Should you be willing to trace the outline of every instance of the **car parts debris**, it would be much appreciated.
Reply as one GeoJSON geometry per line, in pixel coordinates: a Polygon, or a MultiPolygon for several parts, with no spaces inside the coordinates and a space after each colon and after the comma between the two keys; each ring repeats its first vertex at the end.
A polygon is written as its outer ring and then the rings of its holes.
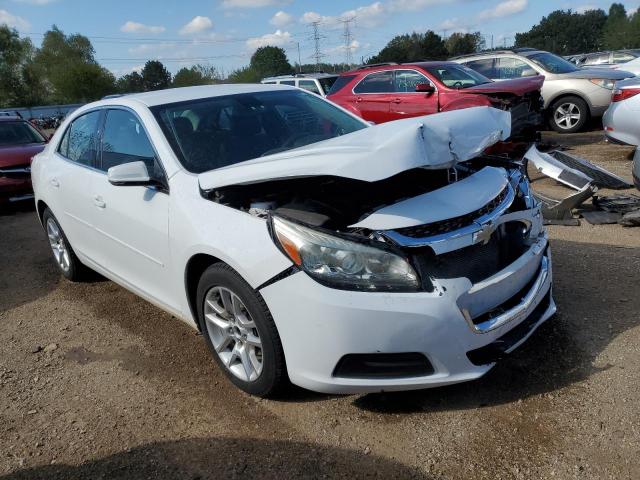
{"type": "Polygon", "coordinates": [[[556,150],[550,153],[554,159],[572,169],[581,172],[593,180],[593,184],[601,188],[617,189],[615,190],[632,188],[634,186],[622,178],[582,158],[571,155],[566,152],[556,150]]]}

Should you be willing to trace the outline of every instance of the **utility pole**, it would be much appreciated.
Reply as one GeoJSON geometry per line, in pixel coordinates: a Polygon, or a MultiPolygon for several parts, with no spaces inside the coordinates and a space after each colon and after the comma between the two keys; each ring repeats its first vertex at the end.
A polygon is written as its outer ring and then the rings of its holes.
{"type": "Polygon", "coordinates": [[[494,36],[495,35],[491,34],[491,50],[495,49],[494,48],[494,36]]]}
{"type": "Polygon", "coordinates": [[[316,70],[319,70],[320,61],[325,55],[322,53],[320,44],[321,40],[325,38],[325,36],[320,34],[319,27],[321,21],[315,21],[309,24],[312,29],[312,33],[311,38],[314,43],[314,52],[312,56],[315,60],[316,66],[316,70]]]}
{"type": "Polygon", "coordinates": [[[351,30],[351,22],[355,21],[355,17],[348,17],[340,20],[343,25],[343,34],[345,54],[345,63],[350,66],[353,62],[352,53],[352,48],[353,36],[351,30]]]}
{"type": "Polygon", "coordinates": [[[300,52],[300,42],[295,42],[297,43],[298,61],[299,69],[299,73],[302,73],[301,55],[300,52]]]}

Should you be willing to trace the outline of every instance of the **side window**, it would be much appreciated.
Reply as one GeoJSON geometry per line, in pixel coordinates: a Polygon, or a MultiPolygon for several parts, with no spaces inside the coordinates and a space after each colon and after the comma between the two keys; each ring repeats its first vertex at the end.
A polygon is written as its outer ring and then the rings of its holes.
{"type": "Polygon", "coordinates": [[[584,65],[596,65],[605,64],[609,63],[610,59],[610,54],[606,53],[604,54],[600,54],[596,55],[588,56],[584,63],[584,65]]]}
{"type": "Polygon", "coordinates": [[[285,85],[295,86],[295,81],[293,80],[283,80],[278,83],[285,85]]]}
{"type": "Polygon", "coordinates": [[[301,88],[316,94],[320,95],[320,91],[315,81],[311,80],[299,80],[298,84],[299,88],[301,88]]]}
{"type": "Polygon", "coordinates": [[[617,52],[613,54],[613,63],[616,64],[625,63],[637,58],[632,55],[627,53],[621,52],[617,52]]]}
{"type": "Polygon", "coordinates": [[[79,117],[70,124],[60,144],[58,151],[60,154],[72,161],[85,165],[92,166],[96,157],[98,125],[101,113],[100,111],[94,111],[79,117]]]}
{"type": "Polygon", "coordinates": [[[496,73],[494,67],[494,59],[483,59],[479,60],[471,61],[465,63],[466,66],[472,69],[488,78],[497,78],[496,73]]]}
{"type": "Polygon", "coordinates": [[[393,71],[385,71],[382,72],[371,74],[367,76],[355,87],[354,92],[358,94],[363,93],[390,93],[394,91],[393,80],[393,71]]]}
{"type": "Polygon", "coordinates": [[[525,62],[516,58],[508,57],[503,57],[496,59],[497,64],[496,67],[496,79],[510,79],[519,78],[525,76],[529,76],[527,73],[533,69],[525,62]]]}
{"type": "Polygon", "coordinates": [[[432,82],[422,74],[412,70],[397,70],[395,73],[395,79],[394,84],[395,88],[395,92],[402,93],[415,93],[416,85],[426,83],[431,84],[432,82]]]}
{"type": "Polygon", "coordinates": [[[110,168],[121,164],[139,161],[143,161],[152,177],[157,177],[159,171],[156,167],[155,153],[147,136],[138,118],[128,111],[112,109],[107,111],[102,143],[102,155],[101,170],[106,171],[110,168]]]}

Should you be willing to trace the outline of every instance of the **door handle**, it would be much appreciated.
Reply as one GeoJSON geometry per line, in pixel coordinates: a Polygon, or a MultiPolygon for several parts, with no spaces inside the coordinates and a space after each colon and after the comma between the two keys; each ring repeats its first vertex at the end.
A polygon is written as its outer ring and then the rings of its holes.
{"type": "Polygon", "coordinates": [[[106,206],[106,204],[101,196],[97,195],[93,197],[94,203],[98,208],[105,208],[106,206]]]}
{"type": "Polygon", "coordinates": [[[398,104],[402,102],[403,101],[399,98],[394,98],[393,101],[393,103],[398,104]]]}
{"type": "Polygon", "coordinates": [[[356,97],[356,102],[360,102],[362,101],[362,97],[356,97]]]}
{"type": "Polygon", "coordinates": [[[50,183],[53,187],[58,188],[60,185],[59,181],[55,178],[51,178],[53,179],[50,179],[50,183]]]}

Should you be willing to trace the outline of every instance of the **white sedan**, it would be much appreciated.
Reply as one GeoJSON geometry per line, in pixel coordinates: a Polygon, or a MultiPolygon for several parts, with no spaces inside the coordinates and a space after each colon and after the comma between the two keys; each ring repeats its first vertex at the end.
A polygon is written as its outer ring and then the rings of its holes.
{"type": "Polygon", "coordinates": [[[77,281],[91,268],[200,330],[220,367],[237,387],[256,395],[274,395],[290,382],[315,391],[341,393],[415,389],[476,379],[528,338],[556,310],[551,294],[551,259],[540,212],[519,163],[481,155],[487,147],[510,136],[509,113],[481,107],[371,126],[322,98],[291,87],[259,85],[220,85],[167,90],[112,98],[84,106],[70,115],[32,165],[37,210],[61,274],[77,281]]]}

